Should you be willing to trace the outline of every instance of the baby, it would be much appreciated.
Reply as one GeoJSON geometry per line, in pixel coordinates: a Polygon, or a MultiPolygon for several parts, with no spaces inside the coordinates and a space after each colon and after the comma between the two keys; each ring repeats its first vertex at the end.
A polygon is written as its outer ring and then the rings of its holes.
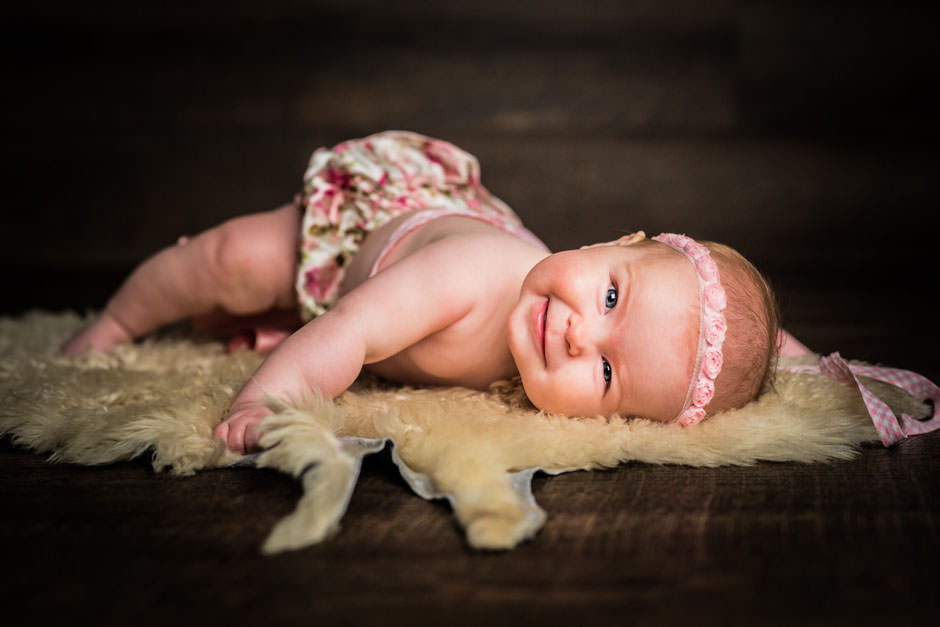
{"type": "MultiPolygon", "coordinates": [[[[481,186],[476,158],[449,143],[406,132],[389,131],[314,152],[304,179],[304,192],[295,202],[273,211],[236,218],[157,253],[136,269],[111,299],[97,320],[67,341],[59,352],[72,356],[89,349],[103,351],[176,321],[191,317],[197,325],[222,330],[256,329],[249,344],[270,355],[240,392],[215,433],[234,451],[258,449],[257,424],[272,412],[262,402],[265,396],[299,399],[317,389],[331,399],[345,391],[364,368],[394,382],[423,385],[460,385],[483,390],[495,381],[519,375],[526,394],[538,409],[573,416],[633,415],[690,426],[713,412],[739,407],[755,397],[772,372],[778,341],[778,320],[773,294],[755,267],[729,247],[668,233],[648,240],[642,230],[609,242],[554,254],[523,226],[511,209],[481,186]]],[[[232,346],[247,343],[239,335],[232,346]]]]}

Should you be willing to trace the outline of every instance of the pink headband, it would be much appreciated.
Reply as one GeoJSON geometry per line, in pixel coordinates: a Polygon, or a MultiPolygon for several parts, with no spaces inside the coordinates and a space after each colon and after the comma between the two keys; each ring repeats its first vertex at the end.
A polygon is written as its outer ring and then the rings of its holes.
{"type": "Polygon", "coordinates": [[[711,400],[715,391],[715,381],[721,369],[723,360],[722,347],[726,334],[727,324],[723,312],[726,307],[726,294],[721,284],[717,266],[706,247],[685,235],[669,233],[663,233],[651,239],[665,244],[684,254],[694,266],[698,278],[701,309],[699,341],[690,386],[682,409],[674,421],[681,425],[690,426],[699,422],[706,416],[705,407],[711,400]]]}

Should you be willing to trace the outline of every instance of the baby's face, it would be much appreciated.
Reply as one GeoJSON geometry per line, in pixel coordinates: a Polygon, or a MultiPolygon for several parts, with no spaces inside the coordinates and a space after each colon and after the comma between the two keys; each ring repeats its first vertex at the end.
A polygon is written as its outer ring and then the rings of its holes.
{"type": "Polygon", "coordinates": [[[508,325],[509,346],[528,396],[538,408],[571,416],[636,415],[667,421],[680,412],[689,386],[699,328],[699,300],[697,279],[691,264],[680,254],[660,244],[630,245],[612,243],[553,254],[536,265],[527,275],[508,325]]]}

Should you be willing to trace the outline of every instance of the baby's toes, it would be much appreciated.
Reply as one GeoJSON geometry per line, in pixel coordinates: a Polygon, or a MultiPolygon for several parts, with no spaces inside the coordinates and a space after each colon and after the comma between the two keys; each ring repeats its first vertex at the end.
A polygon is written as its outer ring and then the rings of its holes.
{"type": "Polygon", "coordinates": [[[55,356],[66,357],[74,357],[79,356],[88,351],[92,348],[92,342],[89,336],[91,335],[91,329],[87,328],[75,334],[59,347],[55,356]]]}

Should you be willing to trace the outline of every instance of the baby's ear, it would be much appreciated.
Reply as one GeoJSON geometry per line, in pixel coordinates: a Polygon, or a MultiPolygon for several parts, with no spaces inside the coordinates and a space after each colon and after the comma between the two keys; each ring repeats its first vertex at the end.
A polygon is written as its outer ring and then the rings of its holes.
{"type": "Polygon", "coordinates": [[[620,237],[615,243],[622,246],[627,246],[644,241],[646,239],[646,235],[644,231],[640,230],[630,234],[620,237]]]}
{"type": "Polygon", "coordinates": [[[607,246],[611,245],[628,246],[646,240],[646,235],[644,231],[641,230],[636,232],[623,236],[614,241],[606,242],[583,246],[579,249],[587,249],[599,246],[607,246]]]}

